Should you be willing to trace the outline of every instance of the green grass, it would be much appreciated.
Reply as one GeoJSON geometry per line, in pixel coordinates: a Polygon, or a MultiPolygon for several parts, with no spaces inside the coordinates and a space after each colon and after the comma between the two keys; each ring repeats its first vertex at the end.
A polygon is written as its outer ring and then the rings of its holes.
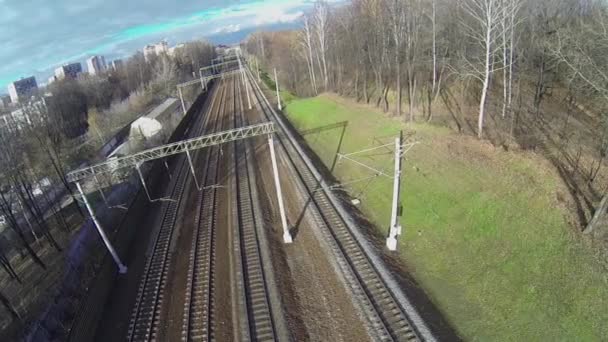
{"type": "MultiPolygon", "coordinates": [[[[499,150],[471,138],[457,135],[444,128],[418,124],[408,126],[365,107],[353,105],[329,95],[313,98],[292,100],[286,110],[291,121],[300,131],[348,120],[341,152],[346,153],[374,146],[374,137],[394,136],[400,129],[413,130],[421,143],[407,154],[402,190],[404,233],[401,237],[399,252],[415,276],[450,322],[464,339],[483,341],[608,341],[608,281],[605,272],[571,231],[564,219],[564,210],[555,199],[559,181],[549,167],[537,156],[499,150]]],[[[385,233],[387,229],[390,210],[391,190],[390,179],[352,184],[350,191],[360,197],[363,211],[385,233]]],[[[339,141],[341,127],[304,136],[326,165],[331,165],[339,141]]],[[[358,180],[371,174],[349,162],[340,162],[333,173],[344,182],[358,180]]],[[[359,160],[375,163],[391,170],[390,154],[368,158],[361,156],[359,160]]]]}
{"type": "MultiPolygon", "coordinates": [[[[276,88],[276,84],[272,77],[265,71],[261,69],[260,72],[260,77],[268,89],[275,91],[276,88]]],[[[282,104],[288,104],[294,100],[296,99],[296,98],[293,94],[288,91],[280,89],[279,90],[282,104]]]]}

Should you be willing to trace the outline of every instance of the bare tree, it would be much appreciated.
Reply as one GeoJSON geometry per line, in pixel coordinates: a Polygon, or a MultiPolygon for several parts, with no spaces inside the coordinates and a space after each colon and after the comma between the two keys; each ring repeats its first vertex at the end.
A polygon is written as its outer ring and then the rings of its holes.
{"type": "MultiPolygon", "coordinates": [[[[393,0],[390,5],[390,10],[387,11],[392,32],[394,61],[394,65],[396,81],[397,101],[396,99],[397,115],[401,117],[402,111],[402,96],[401,73],[402,58],[404,53],[403,49],[403,45],[406,38],[410,42],[407,38],[406,26],[408,25],[407,18],[408,20],[408,12],[405,5],[405,2],[400,0],[393,0]]],[[[407,50],[409,55],[410,48],[409,45],[407,50]]],[[[410,122],[412,118],[411,111],[410,113],[410,122]]],[[[411,103],[411,95],[410,97],[410,105],[411,103]]]]}
{"type": "Polygon", "coordinates": [[[490,79],[492,74],[496,69],[494,65],[496,55],[500,48],[500,40],[503,28],[501,24],[506,11],[506,6],[502,0],[467,0],[462,2],[462,8],[468,17],[461,21],[467,35],[480,49],[478,56],[465,58],[469,68],[467,75],[478,79],[482,84],[479,106],[477,134],[481,140],[483,134],[484,119],[486,112],[486,104],[490,83],[490,79]]]}
{"type": "Polygon", "coordinates": [[[513,88],[513,68],[515,63],[514,59],[515,39],[515,32],[517,27],[522,20],[519,15],[521,7],[523,3],[521,0],[503,0],[503,6],[505,6],[504,14],[501,21],[501,29],[502,59],[503,65],[502,70],[503,82],[503,96],[502,117],[504,118],[511,108],[513,88]]]}
{"type": "Polygon", "coordinates": [[[316,81],[316,77],[313,58],[313,46],[311,37],[312,35],[308,17],[304,15],[304,27],[299,36],[300,45],[302,46],[303,50],[303,54],[305,58],[308,71],[310,79],[311,87],[314,94],[318,94],[318,90],[316,81]]]}
{"type": "Polygon", "coordinates": [[[327,43],[328,43],[327,36],[329,28],[329,6],[324,1],[318,1],[315,5],[312,19],[313,31],[316,37],[318,63],[322,71],[324,83],[324,87],[327,91],[329,87],[329,83],[327,59],[327,52],[328,48],[327,43]]]}

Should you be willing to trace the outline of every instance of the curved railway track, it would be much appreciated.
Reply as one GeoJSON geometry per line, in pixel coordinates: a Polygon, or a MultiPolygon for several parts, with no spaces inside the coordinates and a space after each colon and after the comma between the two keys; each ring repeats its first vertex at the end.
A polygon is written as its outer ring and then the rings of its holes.
{"type": "MultiPolygon", "coordinates": [[[[160,227],[153,243],[152,252],[144,269],[129,326],[127,340],[132,341],[150,341],[158,339],[158,332],[161,314],[163,308],[164,292],[172,256],[170,247],[174,232],[178,213],[186,187],[187,176],[189,172],[185,156],[178,156],[178,170],[171,182],[171,200],[164,202],[161,209],[163,214],[160,227]]],[[[194,131],[188,130],[188,137],[200,135],[204,128],[204,123],[207,118],[204,106],[197,118],[194,131]]],[[[212,112],[216,96],[213,94],[210,108],[212,112]]]]}
{"type": "Polygon", "coordinates": [[[412,308],[404,305],[399,289],[386,280],[386,270],[382,270],[377,259],[373,259],[362,244],[361,239],[351,229],[335,204],[323,188],[320,176],[297,143],[277,113],[273,110],[258,84],[253,80],[253,76],[248,70],[247,79],[252,87],[254,95],[266,120],[274,121],[278,130],[278,144],[293,172],[299,180],[298,186],[305,196],[310,196],[314,205],[310,207],[315,221],[338,264],[359,306],[365,314],[369,324],[368,330],[374,338],[385,341],[413,341],[435,340],[414,311],[412,318],[412,308]]]}

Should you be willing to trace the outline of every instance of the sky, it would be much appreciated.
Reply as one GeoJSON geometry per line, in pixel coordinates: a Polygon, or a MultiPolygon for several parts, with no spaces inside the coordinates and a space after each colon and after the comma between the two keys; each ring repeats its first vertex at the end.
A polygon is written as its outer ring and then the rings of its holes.
{"type": "Polygon", "coordinates": [[[261,29],[278,29],[298,26],[301,15],[313,6],[314,0],[251,0],[247,1],[211,0],[10,0],[0,0],[0,93],[7,93],[6,86],[12,81],[32,75],[36,76],[39,84],[45,83],[56,67],[69,62],[82,62],[92,55],[104,55],[107,61],[129,56],[147,44],[166,39],[170,46],[188,40],[206,38],[216,43],[237,43],[249,33],[261,29]]]}

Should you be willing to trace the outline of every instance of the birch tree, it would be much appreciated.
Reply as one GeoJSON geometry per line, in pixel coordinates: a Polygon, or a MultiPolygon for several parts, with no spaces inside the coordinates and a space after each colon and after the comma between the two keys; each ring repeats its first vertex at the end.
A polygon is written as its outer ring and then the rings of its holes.
{"type": "Polygon", "coordinates": [[[312,33],[311,25],[310,25],[308,16],[304,16],[303,20],[304,24],[303,30],[299,34],[299,43],[302,48],[303,54],[305,58],[313,94],[318,94],[318,91],[314,66],[313,54],[312,33]]]}
{"type": "Polygon", "coordinates": [[[320,1],[315,4],[315,7],[313,13],[313,21],[314,33],[316,37],[318,63],[323,75],[324,87],[327,91],[329,87],[329,83],[327,59],[327,38],[329,26],[329,7],[324,1],[320,1]]]}
{"type": "Polygon", "coordinates": [[[462,2],[462,7],[464,12],[468,17],[461,21],[467,35],[474,43],[480,49],[479,56],[465,58],[469,68],[468,75],[472,76],[480,81],[482,85],[479,105],[477,134],[480,139],[483,137],[484,120],[486,112],[486,104],[490,83],[491,74],[496,70],[494,63],[496,55],[500,49],[500,40],[502,36],[502,21],[506,7],[504,1],[500,0],[467,0],[462,2]]]}
{"type": "Polygon", "coordinates": [[[522,0],[503,0],[504,14],[501,21],[502,43],[502,56],[503,66],[502,70],[503,82],[503,96],[502,117],[504,118],[511,109],[513,86],[513,70],[515,62],[514,58],[515,40],[515,34],[516,28],[521,20],[519,17],[519,13],[522,5],[522,0]]]}
{"type": "MultiPolygon", "coordinates": [[[[400,0],[393,0],[390,6],[389,15],[390,24],[392,32],[394,61],[394,65],[396,81],[396,86],[397,98],[396,103],[397,111],[397,115],[401,117],[402,111],[402,101],[401,68],[403,52],[403,46],[406,36],[407,15],[404,1],[400,0]]],[[[410,121],[411,119],[411,113],[410,115],[410,121]]]]}

